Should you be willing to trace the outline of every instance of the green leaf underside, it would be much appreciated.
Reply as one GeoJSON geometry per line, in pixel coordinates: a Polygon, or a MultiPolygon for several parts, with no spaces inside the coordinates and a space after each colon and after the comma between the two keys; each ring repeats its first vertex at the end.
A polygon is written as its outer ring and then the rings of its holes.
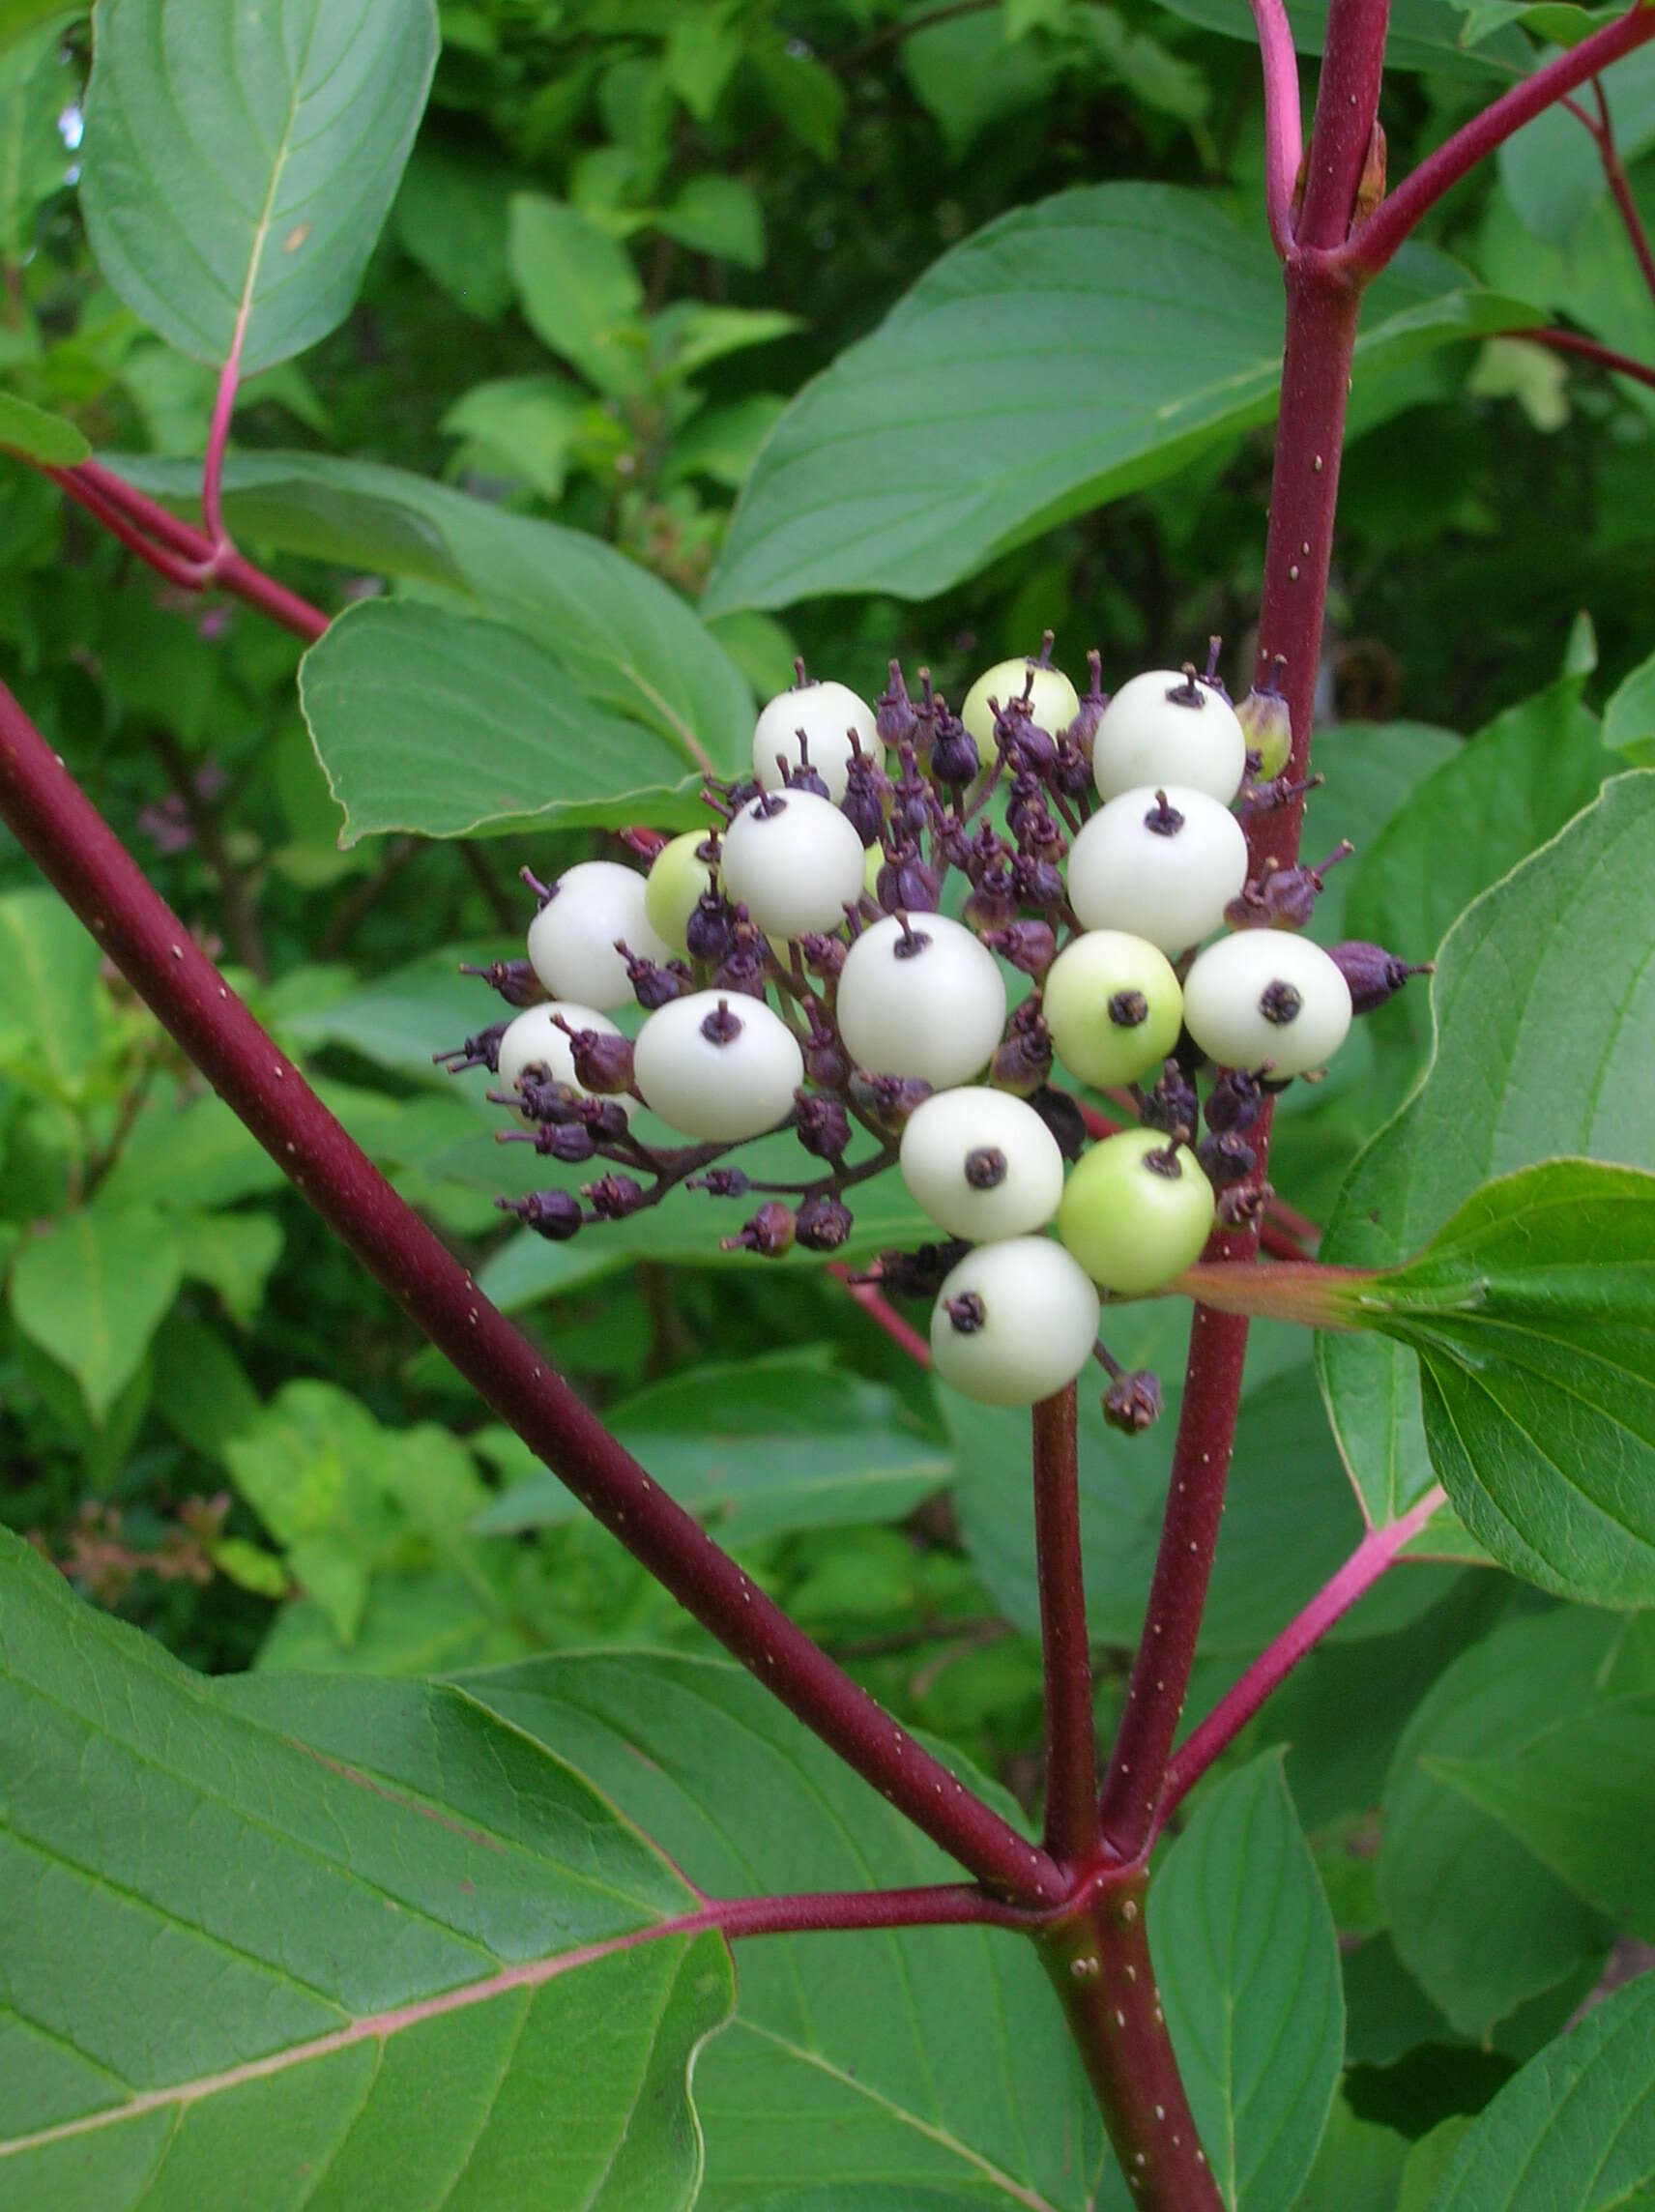
{"type": "Polygon", "coordinates": [[[0,1705],[10,1749],[0,1849],[8,1988],[0,2022],[0,2184],[16,2201],[96,2212],[128,2205],[189,2212],[207,2202],[331,2208],[392,2200],[413,2208],[533,2199],[550,2206],[687,2207],[701,2161],[686,2072],[733,2000],[728,1954],[715,1936],[645,1937],[697,1902],[661,1854],[579,1775],[453,1687],[345,1681],[202,1681],[137,1634],[91,1613],[15,1538],[0,1538],[0,1705]]]}
{"type": "MultiPolygon", "coordinates": [[[[928,2188],[977,2205],[1061,2212],[1122,2204],[1091,2096],[1031,1946],[999,1931],[944,1930],[763,1939],[740,1946],[737,2021],[700,2055],[694,2088],[709,2150],[700,2212],[743,2212],[810,2184],[854,2207],[860,2188],[886,2187],[921,2205],[928,2188]]],[[[711,1896],[957,1879],[958,1869],[813,1739],[739,1669],[703,1660],[591,1653],[466,1678],[472,1693],[571,1761],[667,1850],[696,1887],[711,1896]]],[[[957,1759],[942,1755],[970,1783],[985,1788],[957,1759]]],[[[1009,1802],[987,1785],[990,1801],[1014,1818],[1009,1802]]]]}
{"type": "MultiPolygon", "coordinates": [[[[673,743],[687,763],[697,745],[722,773],[750,769],[753,700],[743,678],[686,604],[664,584],[597,538],[552,523],[506,511],[407,471],[302,453],[233,456],[225,470],[225,515],[241,541],[397,577],[421,597],[438,597],[453,615],[482,615],[521,632],[555,656],[569,683],[595,706],[624,716],[673,743]]],[[[186,512],[195,509],[198,471],[188,465],[122,458],[119,469],[130,480],[186,512]]],[[[453,781],[463,787],[467,771],[456,759],[453,781]]],[[[450,803],[463,811],[463,793],[450,803]]]]}
{"type": "Polygon", "coordinates": [[[573,688],[553,655],[512,629],[406,601],[368,601],[340,615],[301,664],[300,700],[330,788],[346,815],[339,841],[348,847],[367,835],[400,830],[434,836],[461,836],[484,827],[534,820],[552,826],[623,825],[640,814],[694,810],[699,775],[690,773],[682,752],[651,729],[596,707],[573,688]]]}
{"type": "Polygon", "coordinates": [[[433,0],[360,0],[348,10],[326,0],[234,0],[204,12],[178,0],[100,0],[94,15],[95,64],[88,94],[81,195],[91,245],[109,282],[141,318],[188,354],[219,364],[241,336],[241,369],[249,376],[324,337],[347,313],[394,192],[425,102],[439,44],[433,0]]]}
{"type": "MultiPolygon", "coordinates": [[[[1324,1237],[1321,1255],[1331,1264],[1386,1268],[1418,1251],[1480,1184],[1554,1154],[1655,1168],[1655,1126],[1643,1108],[1655,1071],[1655,961],[1647,927],[1647,887],[1655,867],[1655,774],[1617,776],[1567,829],[1471,906],[1444,941],[1432,989],[1437,1051],[1417,1091],[1355,1163],[1324,1237]]],[[[1321,1336],[1317,1345],[1321,1380],[1341,1449],[1372,1522],[1398,1517],[1437,1479],[1416,1364],[1403,1348],[1372,1336],[1321,1336]]],[[[1508,1523],[1480,1501],[1480,1477],[1452,1439],[1450,1406],[1437,1392],[1432,1433],[1460,1513],[1503,1561],[1527,1574],[1538,1564],[1532,1549],[1499,1549],[1508,1523]]],[[[1551,1572],[1583,1590],[1637,1571],[1626,1532],[1597,1519],[1587,1555],[1552,1559],[1551,1572]]],[[[1524,1453],[1553,1514],[1561,1508],[1555,1485],[1569,1479],[1524,1453]]]]}
{"type": "Polygon", "coordinates": [[[1149,1892],[1149,1926],[1163,2008],[1213,2176],[1231,2212],[1266,2212],[1292,2204],[1314,2163],[1337,2084],[1344,2035],[1344,2005],[1335,1929],[1283,1774],[1281,1751],[1271,1751],[1204,1795],[1193,1819],[1171,1851],[1149,1892]]]}
{"type": "MultiPolygon", "coordinates": [[[[802,392],[767,444],[739,505],[705,600],[710,611],[788,605],[820,593],[889,591],[908,600],[928,597],[1065,518],[1164,476],[1211,442],[1271,419],[1277,401],[1281,339],[1280,274],[1266,240],[1237,231],[1212,202],[1171,187],[1115,184],[1073,190],[999,219],[943,257],[873,333],[802,392]]],[[[1357,352],[1357,380],[1448,339],[1511,326],[1522,315],[1433,251],[1411,247],[1376,286],[1357,352]]]]}
{"type": "Polygon", "coordinates": [[[35,406],[8,393],[0,392],[0,445],[52,466],[73,466],[90,457],[91,446],[77,427],[64,418],[35,406]]]}
{"type": "Polygon", "coordinates": [[[96,942],[52,890],[40,886],[0,896],[0,1058],[20,1067],[33,1063],[38,1079],[62,1095],[73,1096],[97,1060],[101,1043],[97,981],[102,957],[96,942]]]}
{"type": "Polygon", "coordinates": [[[1655,2200],[1655,1981],[1646,1977],[1604,1999],[1572,2033],[1549,2046],[1509,2083],[1465,2132],[1430,2204],[1430,2212],[1524,2212],[1546,2204],[1577,2212],[1634,2212],[1655,2200]]]}
{"type": "Polygon", "coordinates": [[[1385,1787],[1379,1881],[1391,1936],[1403,1964],[1462,2036],[1474,2039],[1607,1950],[1613,1928],[1516,1833],[1459,1786],[1458,1771],[1466,1762],[1497,1760],[1598,1710],[1606,1700],[1655,1685],[1646,1633],[1600,1611],[1555,1609],[1510,1623],[1461,1656],[1427,1693],[1399,1743],[1385,1787]]]}
{"type": "MultiPolygon", "coordinates": [[[[745,1545],[777,1530],[897,1520],[949,1479],[953,1465],[945,1448],[904,1418],[895,1393],[835,1370],[821,1353],[783,1352],[746,1360],[695,1367],[611,1409],[605,1417],[612,1432],[680,1503],[707,1518],[725,1545],[745,1545]]],[[[473,1523],[479,1532],[504,1533],[568,1522],[582,1511],[567,1489],[548,1470],[535,1468],[473,1523]]]]}

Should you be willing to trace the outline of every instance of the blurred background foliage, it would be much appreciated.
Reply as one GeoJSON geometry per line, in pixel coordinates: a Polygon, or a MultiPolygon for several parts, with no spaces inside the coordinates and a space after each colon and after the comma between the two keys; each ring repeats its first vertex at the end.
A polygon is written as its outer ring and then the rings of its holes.
{"type": "MultiPolygon", "coordinates": [[[[1194,189],[1262,240],[1259,72],[1239,0],[1002,0],[904,9],[859,0],[451,0],[429,111],[355,311],[327,341],[246,387],[236,443],[389,463],[600,538],[695,603],[757,458],[791,399],[883,319],[941,255],[1000,216],[1070,188],[1130,178],[1194,189]]],[[[1018,1419],[951,1412],[824,1273],[716,1263],[637,1238],[553,1248],[502,1233],[492,1199],[507,1178],[476,1079],[450,1084],[429,1058],[496,1012],[456,963],[514,950],[529,906],[517,882],[601,848],[599,832],[339,842],[340,818],[297,706],[298,643],[248,608],[171,592],[106,539],[38,473],[0,458],[0,665],[160,885],[369,1151],[766,1586],[901,1714],[956,1741],[1028,1796],[1037,1772],[1039,1688],[1018,1419]]],[[[329,1239],[0,833],[0,1448],[4,1512],[85,1589],[198,1665],[424,1670],[596,1644],[698,1646],[701,1638],[605,1536],[580,1522],[329,1239]]],[[[1371,934],[1423,959],[1468,900],[1559,828],[1611,768],[1598,715],[1647,649],[1655,495],[1652,396],[1506,335],[1402,359],[1362,390],[1346,468],[1323,689],[1329,736],[1309,840],[1356,839],[1359,859],[1330,881],[1317,934],[1371,934]]],[[[1434,1565],[1385,1584],[1253,1732],[1296,1745],[1290,1767],[1348,1946],[1352,2109],[1409,2135],[1480,2102],[1594,1979],[1611,1932],[1595,1920],[1483,2004],[1403,1966],[1375,1880],[1375,1814],[1394,1746],[1440,1669],[1539,1600],[1491,1572],[1434,1565]]],[[[1226,640],[1231,678],[1247,669],[1270,462],[1269,429],[1240,423],[1157,481],[1059,522],[920,603],[867,590],[714,615],[711,632],[757,693],[785,684],[795,652],[872,696],[893,653],[958,693],[976,666],[1056,630],[1071,672],[1098,646],[1107,679],[1226,640]]],[[[71,417],[97,449],[189,461],[203,449],[215,377],[148,333],[99,276],[73,193],[88,27],[73,10],[0,10],[0,371],[16,396],[71,417]]],[[[1230,1516],[1197,1697],[1214,1696],[1360,1533],[1299,1342],[1262,1329],[1230,1516]]],[[[1432,239],[1476,279],[1647,359],[1655,322],[1583,131],[1548,118],[1437,212],[1432,239]]],[[[1503,13],[1399,3],[1384,113],[1393,175],[1532,59],[1503,13]]],[[[1276,1184],[1313,1217],[1421,1066],[1430,1021],[1421,1003],[1396,1006],[1284,1119],[1276,1184]]],[[[1087,1412],[1101,1713],[1113,1707],[1142,1604],[1167,1444],[1112,1438],[1087,1412]]],[[[1616,129],[1639,201],[1655,209],[1655,48],[1614,80],[1616,129]]],[[[1116,1350],[1178,1377],[1177,1315],[1132,1313],[1116,1350]]],[[[381,586],[297,557],[281,571],[331,608],[381,586]]],[[[1047,338],[1038,310],[1003,337],[1036,363],[1047,338]]]]}

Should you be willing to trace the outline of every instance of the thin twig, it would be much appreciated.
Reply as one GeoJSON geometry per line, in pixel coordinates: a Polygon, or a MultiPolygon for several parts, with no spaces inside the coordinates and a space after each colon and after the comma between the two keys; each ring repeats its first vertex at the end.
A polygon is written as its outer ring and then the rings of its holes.
{"type": "Polygon", "coordinates": [[[1573,101],[1565,102],[1593,137],[1605,177],[1650,296],[1655,300],[1655,257],[1614,140],[1612,121],[1600,78],[1594,75],[1591,81],[1598,120],[1594,123],[1573,101]]]}
{"type": "Polygon", "coordinates": [[[1078,1498],[1077,1388],[1072,1382],[1065,1390],[1035,1405],[1032,1413],[1032,1465],[1036,1571],[1039,1590],[1044,1674],[1046,1848],[1059,1863],[1081,1868],[1093,1859],[1098,1842],[1096,1754],[1078,1498]]]}
{"type": "Polygon", "coordinates": [[[1618,353],[1588,337],[1562,329],[1532,329],[1510,333],[1512,336],[1554,351],[1587,360],[1614,373],[1655,389],[1655,368],[1618,353]]]}
{"type": "Polygon", "coordinates": [[[1405,1516],[1380,1528],[1370,1529],[1351,1557],[1253,1663],[1170,1761],[1156,1819],[1157,1830],[1191,1789],[1297,1665],[1389,1567],[1445,1501],[1443,1490],[1435,1486],[1405,1516]]]}
{"type": "Polygon", "coordinates": [[[1270,236],[1279,257],[1286,259],[1293,247],[1291,205],[1303,157],[1303,150],[1297,59],[1291,26],[1281,0],[1251,0],[1263,69],[1264,106],[1266,213],[1270,236]]]}

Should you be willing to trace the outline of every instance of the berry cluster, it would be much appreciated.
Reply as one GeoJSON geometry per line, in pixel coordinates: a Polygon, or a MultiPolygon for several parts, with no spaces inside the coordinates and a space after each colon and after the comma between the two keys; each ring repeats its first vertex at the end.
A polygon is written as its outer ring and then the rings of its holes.
{"type": "Polygon", "coordinates": [[[1213,670],[1147,671],[1106,697],[1095,652],[1085,697],[1052,662],[1049,633],[1040,655],[988,669],[954,714],[923,670],[914,698],[896,662],[875,708],[839,683],[798,680],[758,716],[751,781],[707,786],[716,828],[671,838],[626,832],[649,872],[607,859],[581,863],[542,888],[524,959],[482,971],[518,1013],[440,1058],[452,1066],[487,1065],[524,1127],[502,1133],[566,1164],[602,1163],[594,1181],[502,1203],[549,1238],[641,1210],[682,1185],[758,1204],[726,1249],[836,1251],[852,1236],[854,1188],[893,1165],[944,1241],[882,1257],[869,1280],[932,1300],[931,1341],[938,1371],[965,1394],[991,1404],[1029,1404],[1071,1382],[1094,1351],[1113,1379],[1105,1410],[1123,1428],[1142,1428],[1159,1407],[1153,1377],[1122,1374],[1097,1341],[1102,1298],[1158,1291],[1198,1259],[1216,1221],[1243,1219],[1265,1199],[1251,1136],[1270,1092],[1326,1063],[1351,1022],[1417,973],[1372,945],[1322,949],[1302,935],[1327,866],[1265,867],[1252,880],[1242,819],[1287,800],[1288,714],[1274,679],[1234,707],[1213,670]],[[789,1128],[819,1171],[795,1182],[755,1181],[727,1156],[749,1139],[789,1128]],[[1054,1080],[1056,1063],[1133,1113],[1141,1125],[1090,1142],[1077,1099],[1054,1080]],[[630,1125],[641,1102],[688,1143],[650,1147],[630,1125]],[[648,1016],[631,1043],[608,1016],[635,1000],[648,1016]]]}

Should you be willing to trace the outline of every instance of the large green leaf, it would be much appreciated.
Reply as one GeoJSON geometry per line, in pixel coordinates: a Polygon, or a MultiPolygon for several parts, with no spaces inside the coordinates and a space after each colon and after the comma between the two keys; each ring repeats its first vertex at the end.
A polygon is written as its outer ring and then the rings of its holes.
{"type": "Polygon", "coordinates": [[[1149,1889],[1148,1927],[1167,2023],[1215,2181],[1231,2212],[1274,2212],[1292,2203],[1315,2161],[1338,2080],[1344,2035],[1344,2008],[1335,1928],[1283,1775],[1281,1753],[1270,1751],[1205,1795],[1149,1889]]]}
{"type": "Polygon", "coordinates": [[[1622,1607],[1655,1600],[1655,1176],[1588,1161],[1553,1160],[1487,1185],[1464,1205],[1420,1257],[1374,1286],[1362,1302],[1382,1329],[1418,1353],[1426,1437],[1432,1462],[1468,1529],[1503,1565],[1563,1595],[1622,1607]]]}
{"type": "MultiPolygon", "coordinates": [[[[1395,0],[1389,11],[1384,59],[1389,70],[1436,74],[1517,77],[1528,73],[1533,49],[1515,29],[1499,30],[1471,48],[1464,38],[1464,16],[1449,0],[1395,0]]],[[[1250,14],[1228,6],[1225,0],[1162,0],[1174,13],[1206,28],[1252,44],[1256,37],[1250,14]]],[[[1302,54],[1321,55],[1325,38],[1329,0],[1287,0],[1295,47],[1302,54]]]]}
{"type": "MultiPolygon", "coordinates": [[[[680,1503],[706,1517],[725,1545],[741,1545],[777,1531],[900,1519],[950,1477],[947,1447],[921,1432],[891,1390],[853,1377],[833,1366],[830,1353],[806,1349],[691,1368],[607,1410],[606,1425],[680,1503]]],[[[472,1525],[480,1532],[507,1532],[562,1524],[582,1511],[566,1486],[502,1432],[489,1452],[528,1462],[528,1471],[472,1525]]]]}
{"type": "Polygon", "coordinates": [[[1655,2200],[1655,1982],[1646,1977],[1604,1999],[1579,2026],[1537,2055],[1466,2130],[1430,2202],[1430,2212],[1526,2212],[1543,2205],[1563,2212],[1632,2212],[1655,2200]]]}
{"type": "Polygon", "coordinates": [[[72,467],[89,458],[92,448],[78,428],[65,418],[42,409],[8,393],[0,392],[0,446],[54,467],[72,467]]]}
{"type": "MultiPolygon", "coordinates": [[[[687,605],[656,578],[595,537],[509,512],[410,473],[367,463],[301,454],[239,456],[226,469],[225,512],[230,527],[242,539],[360,569],[380,570],[445,597],[450,608],[508,624],[556,655],[576,689],[597,706],[625,715],[690,753],[697,744],[726,774],[750,767],[752,699],[744,680],[687,605]]],[[[122,461],[123,475],[188,510],[195,504],[193,471],[165,463],[122,461]]]]}
{"type": "Polygon", "coordinates": [[[368,601],[343,614],[305,655],[300,677],[301,705],[334,797],[344,810],[341,846],[392,830],[456,837],[488,826],[537,821],[549,826],[620,825],[644,817],[669,826],[706,818],[695,798],[700,782],[682,750],[652,729],[595,706],[570,685],[565,668],[536,642],[497,623],[473,620],[409,601],[368,601]]]}
{"type": "Polygon", "coordinates": [[[1647,1656],[1620,1619],[1600,1613],[1561,1607],[1507,1625],[1456,1660],[1424,1699],[1398,1746],[1385,1790],[1379,1878],[1391,1935],[1402,1963],[1463,2036],[1479,2038],[1522,2004],[1554,1986],[1607,1949],[1613,1930],[1509,1829],[1477,1805],[1453,1780],[1454,1762],[1487,1758],[1533,1739],[1552,1724],[1590,1710],[1606,1690],[1649,1683],[1647,1656]]]}
{"type": "MultiPolygon", "coordinates": [[[[1594,797],[1612,763],[1606,755],[1597,719],[1582,704],[1584,672],[1572,672],[1502,714],[1420,781],[1371,844],[1349,866],[1348,934],[1385,946],[1409,962],[1434,958],[1450,927],[1472,900],[1553,836],[1594,797]]],[[[1404,992],[1364,1025],[1398,1072],[1425,1058],[1431,1035],[1427,995],[1417,989],[1404,992]]],[[[1401,1084],[1393,1080],[1388,1103],[1398,1103],[1401,1084]]]]}
{"type": "Polygon", "coordinates": [[[191,1674],[136,1633],[90,1612],[15,1538],[0,1532],[0,1730],[7,1746],[0,1894],[9,2010],[0,2016],[0,2191],[12,2201],[70,2212],[197,2212],[200,2205],[539,2204],[552,2211],[673,2212],[694,2201],[702,2150],[687,2081],[699,2047],[730,2012],[730,1961],[718,1938],[656,1933],[699,1903],[677,1872],[584,1776],[454,1687],[258,1677],[213,1683],[191,1674]]]}
{"type": "MultiPolygon", "coordinates": [[[[952,2189],[977,2206],[1077,2212],[1092,2204],[1108,2159],[1095,2106],[1032,1948],[999,1931],[935,1930],[765,1940],[741,1948],[737,2021],[699,2058],[694,2089],[709,2146],[702,2212],[744,2212],[799,2189],[806,2175],[835,2208],[881,2185],[915,2206],[952,2189]]],[[[705,1894],[909,1884],[952,1878],[957,1869],[739,1670],[723,1663],[628,1653],[542,1660],[467,1679],[472,1695],[576,1765],[670,1854],[673,1863],[705,1894]]]]}
{"type": "Polygon", "coordinates": [[[14,45],[45,24],[62,24],[85,10],[76,0],[0,0],[0,52],[14,45]]]}
{"type": "Polygon", "coordinates": [[[150,1341],[176,1296],[183,1271],[181,1249],[158,1211],[149,1207],[109,1205],[102,1196],[88,1207],[67,1212],[44,1234],[25,1241],[13,1269],[9,1299],[17,1326],[77,1379],[94,1421],[102,1425],[122,1390],[138,1370],[150,1341]]]}
{"type": "Polygon", "coordinates": [[[188,0],[98,0],[80,189],[90,239],[105,276],[134,312],[187,353],[218,364],[238,345],[244,375],[274,364],[320,339],[348,313],[412,144],[435,65],[438,38],[433,0],[360,0],[344,9],[328,0],[225,0],[204,13],[188,0]]]}
{"type": "MultiPolygon", "coordinates": [[[[1001,218],[937,262],[871,337],[849,350],[798,398],[765,448],[738,509],[706,598],[710,608],[783,606],[823,592],[889,591],[909,599],[932,596],[1058,522],[1167,474],[1208,445],[1271,418],[1278,400],[1283,321],[1280,270],[1266,241],[1235,230],[1213,201],[1161,185],[1118,184],[1075,189],[1001,218]]],[[[1512,326],[1515,312],[1437,254],[1414,247],[1374,287],[1357,357],[1357,380],[1449,339],[1512,326]]]]}
{"type": "MultiPolygon", "coordinates": [[[[1655,865],[1655,773],[1615,777],[1567,830],[1475,903],[1448,934],[1433,983],[1437,1053],[1417,1092],[1361,1156],[1348,1180],[1321,1249],[1327,1262],[1362,1266],[1395,1266],[1418,1250],[1484,1181],[1554,1154],[1581,1155],[1655,1169],[1655,1126],[1643,1106],[1655,1075],[1655,971],[1649,951],[1648,888],[1655,865]]],[[[1425,1433],[1416,1362],[1402,1347],[1368,1336],[1325,1335],[1319,1339],[1320,1371],[1340,1445],[1371,1520],[1380,1524],[1407,1510],[1436,1479],[1425,1433]]]]}

